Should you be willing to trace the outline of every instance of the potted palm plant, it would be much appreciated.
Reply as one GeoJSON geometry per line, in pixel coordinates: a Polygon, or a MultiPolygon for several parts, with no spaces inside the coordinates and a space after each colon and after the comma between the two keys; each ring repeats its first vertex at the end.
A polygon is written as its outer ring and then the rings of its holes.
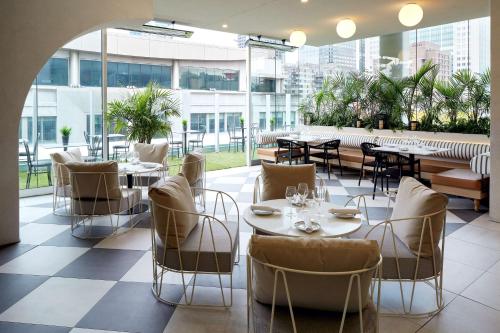
{"type": "Polygon", "coordinates": [[[105,115],[105,119],[108,125],[113,125],[115,133],[119,133],[122,129],[126,129],[128,141],[136,141],[140,143],[151,143],[152,138],[158,135],[168,135],[171,130],[171,123],[169,117],[180,117],[179,103],[171,90],[163,89],[157,83],[151,82],[145,88],[136,90],[126,98],[122,100],[115,100],[108,103],[108,108],[105,115]]]}
{"type": "Polygon", "coordinates": [[[188,123],[187,119],[183,119],[182,122],[182,127],[184,132],[186,132],[188,127],[188,123]]]}
{"type": "Polygon", "coordinates": [[[60,129],[61,136],[62,134],[62,140],[64,152],[65,150],[66,152],[69,141],[69,137],[71,133],[72,129],[72,128],[66,125],[60,129]]]}
{"type": "Polygon", "coordinates": [[[270,121],[270,125],[271,131],[274,131],[275,127],[275,118],[273,117],[271,117],[270,121]]]}

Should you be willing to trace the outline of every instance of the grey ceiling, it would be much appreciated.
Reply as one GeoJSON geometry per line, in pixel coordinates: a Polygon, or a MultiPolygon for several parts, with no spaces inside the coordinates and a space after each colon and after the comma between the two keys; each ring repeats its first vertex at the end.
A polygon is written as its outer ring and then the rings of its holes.
{"type": "Polygon", "coordinates": [[[357,30],[352,39],[381,35],[409,29],[401,25],[398,20],[399,9],[408,2],[416,2],[424,8],[424,17],[418,27],[423,27],[436,25],[489,15],[489,0],[425,0],[409,1],[387,0],[310,0],[305,5],[297,0],[155,0],[155,14],[157,19],[174,20],[179,23],[197,27],[231,32],[236,33],[261,35],[279,39],[288,38],[291,31],[297,29],[304,30],[307,35],[307,45],[321,45],[343,41],[335,33],[336,22],[344,18],[351,18],[356,22],[357,30]],[[223,23],[229,24],[227,29],[222,28],[223,23]]]}

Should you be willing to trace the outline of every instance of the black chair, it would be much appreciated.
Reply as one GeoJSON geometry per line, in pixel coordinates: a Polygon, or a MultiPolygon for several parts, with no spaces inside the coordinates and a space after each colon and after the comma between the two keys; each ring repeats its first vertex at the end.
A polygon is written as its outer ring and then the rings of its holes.
{"type": "Polygon", "coordinates": [[[358,186],[360,186],[361,181],[364,174],[364,166],[368,166],[372,168],[372,180],[374,180],[375,172],[376,159],[377,152],[372,150],[372,148],[379,147],[377,144],[368,142],[364,142],[360,145],[363,155],[362,163],[361,165],[359,178],[358,182],[358,186]],[[374,159],[372,160],[366,161],[366,157],[371,157],[374,159]]]}
{"type": "Polygon", "coordinates": [[[288,160],[291,166],[293,159],[297,163],[301,158],[305,158],[305,150],[307,149],[307,145],[284,139],[277,139],[278,149],[276,157],[276,165],[279,161],[288,160]]]}
{"type": "Polygon", "coordinates": [[[235,127],[234,125],[231,129],[228,125],[227,130],[229,137],[229,153],[231,150],[231,146],[232,144],[236,146],[236,152],[240,151],[239,150],[239,146],[241,143],[242,149],[243,151],[244,149],[243,144],[244,138],[242,134],[241,128],[235,127]]]}
{"type": "Polygon", "coordinates": [[[38,175],[46,173],[48,177],[48,185],[51,186],[52,182],[51,175],[52,163],[50,160],[46,160],[38,161],[37,159],[38,139],[41,137],[39,132],[37,136],[32,155],[30,152],[28,141],[22,140],[25,148],[26,158],[26,163],[28,168],[27,172],[26,185],[26,189],[30,188],[31,179],[32,175],[38,176],[38,175]]]}
{"type": "Polygon", "coordinates": [[[177,156],[179,159],[180,155],[181,150],[182,152],[183,145],[183,141],[181,140],[174,140],[173,133],[174,132],[170,131],[169,136],[169,144],[172,156],[173,156],[175,149],[177,152],[177,156]]]}
{"type": "Polygon", "coordinates": [[[342,171],[342,167],[339,150],[340,140],[336,139],[322,143],[317,145],[309,146],[309,156],[319,158],[323,160],[323,170],[324,172],[326,167],[328,171],[328,179],[330,179],[330,165],[329,160],[338,160],[341,175],[343,175],[342,171]],[[311,153],[311,149],[318,149],[323,151],[311,153]]]}
{"type": "MultiPolygon", "coordinates": [[[[384,177],[386,181],[386,186],[387,192],[389,189],[389,178],[393,178],[399,181],[405,173],[405,167],[410,167],[410,159],[406,156],[402,155],[398,153],[384,152],[377,152],[375,157],[374,178],[374,192],[372,197],[374,198],[378,180],[379,176],[381,179],[382,191],[384,188],[384,177]]],[[[417,165],[418,169],[418,173],[419,179],[421,174],[420,160],[415,160],[415,164],[417,165]]]]}
{"type": "Polygon", "coordinates": [[[201,128],[200,131],[195,134],[196,136],[196,138],[194,139],[190,139],[188,142],[188,147],[190,150],[194,150],[195,147],[199,147],[203,148],[203,145],[204,137],[206,133],[206,129],[205,128],[201,128]]]}

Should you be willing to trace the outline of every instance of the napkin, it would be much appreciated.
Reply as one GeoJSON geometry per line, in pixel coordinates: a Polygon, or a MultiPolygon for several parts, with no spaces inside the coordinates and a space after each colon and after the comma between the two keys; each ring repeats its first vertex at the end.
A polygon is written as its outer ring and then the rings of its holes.
{"type": "Polygon", "coordinates": [[[273,212],[279,212],[282,210],[268,206],[260,205],[256,205],[254,204],[250,206],[250,208],[252,211],[256,211],[273,212]]]}
{"type": "Polygon", "coordinates": [[[355,215],[360,213],[360,210],[356,208],[332,208],[328,210],[330,211],[329,212],[333,214],[346,215],[355,215]]]}

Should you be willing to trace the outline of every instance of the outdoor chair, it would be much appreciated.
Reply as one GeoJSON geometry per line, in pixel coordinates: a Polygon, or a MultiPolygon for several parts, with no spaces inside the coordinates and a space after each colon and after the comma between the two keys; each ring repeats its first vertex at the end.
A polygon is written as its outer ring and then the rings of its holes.
{"type": "MultiPolygon", "coordinates": [[[[348,237],[352,239],[363,238],[377,240],[383,258],[382,273],[382,280],[393,281],[399,283],[402,308],[402,314],[412,316],[425,316],[437,313],[444,307],[443,294],[443,265],[447,206],[448,200],[446,196],[428,188],[413,178],[409,177],[403,177],[398,188],[392,212],[389,218],[375,225],[366,225],[348,237]],[[419,312],[412,311],[415,296],[418,298],[417,283],[424,283],[432,287],[435,294],[435,308],[419,312]],[[409,305],[406,300],[403,283],[409,282],[411,287],[409,305]]],[[[388,205],[394,200],[393,192],[388,198],[388,205]]]]}
{"type": "Polygon", "coordinates": [[[33,175],[37,176],[41,174],[47,174],[48,180],[48,185],[51,186],[52,184],[52,178],[51,174],[52,164],[50,160],[38,160],[37,156],[38,148],[38,144],[40,133],[38,133],[36,141],[34,146],[33,153],[30,152],[29,144],[27,140],[23,141],[26,156],[27,174],[25,189],[29,189],[31,184],[31,179],[33,175]]]}
{"type": "Polygon", "coordinates": [[[79,238],[89,238],[96,237],[100,238],[111,234],[115,234],[120,226],[120,214],[128,215],[128,224],[130,225],[132,221],[132,215],[129,215],[135,206],[139,205],[141,198],[141,190],[133,188],[121,188],[118,173],[118,165],[116,161],[108,161],[106,162],[87,163],[85,162],[71,162],[64,164],[69,171],[71,190],[71,212],[73,217],[71,223],[71,227],[72,235],[79,238]],[[109,216],[109,225],[104,225],[105,232],[99,231],[103,227],[101,224],[96,227],[94,223],[104,221],[96,221],[96,217],[109,216]],[[113,215],[117,216],[116,222],[113,221],[113,215]]]}
{"type": "Polygon", "coordinates": [[[168,169],[168,162],[167,158],[168,156],[169,144],[165,142],[165,143],[148,144],[146,143],[136,143],[134,146],[134,150],[138,155],[139,161],[141,162],[162,164],[163,168],[159,171],[155,171],[150,173],[146,175],[137,175],[135,180],[138,185],[143,186],[148,186],[159,180],[160,178],[165,177],[168,169]]]}
{"type": "Polygon", "coordinates": [[[69,171],[65,165],[66,163],[73,162],[84,162],[79,148],[75,148],[62,152],[56,152],[51,154],[53,183],[53,214],[56,215],[70,216],[71,214],[70,208],[71,188],[69,171]],[[61,214],[60,209],[63,208],[64,214],[61,214]]]}
{"type": "Polygon", "coordinates": [[[307,149],[307,145],[300,144],[296,142],[284,139],[277,139],[278,150],[276,156],[276,163],[283,161],[288,161],[291,166],[293,160],[297,164],[298,160],[305,158],[305,149],[307,149]]]}
{"type": "Polygon", "coordinates": [[[182,175],[176,175],[159,181],[150,188],[149,193],[151,212],[151,225],[153,268],[153,283],[152,290],[154,295],[158,300],[169,304],[195,306],[211,306],[228,307],[232,306],[233,276],[233,265],[239,261],[239,211],[236,201],[224,192],[206,189],[197,189],[198,191],[209,192],[215,196],[215,203],[212,212],[204,214],[197,212],[192,191],[186,178],[182,175]],[[200,274],[205,275],[215,275],[221,294],[221,304],[203,304],[196,302],[195,291],[200,274]],[[182,296],[179,300],[177,292],[169,295],[169,285],[163,283],[167,272],[180,273],[182,278],[182,296]],[[230,221],[226,213],[228,212],[227,203],[236,208],[236,221],[230,221]],[[223,285],[222,279],[226,275],[229,279],[229,286],[223,285]],[[229,295],[223,291],[229,287],[229,295]]]}
{"type": "Polygon", "coordinates": [[[247,259],[247,301],[248,331],[267,333],[280,332],[313,332],[317,333],[328,332],[378,332],[378,316],[380,300],[380,268],[382,260],[376,241],[358,240],[269,236],[252,235],[249,243],[247,259]]]}
{"type": "Polygon", "coordinates": [[[241,143],[242,151],[244,151],[243,143],[244,139],[241,130],[241,128],[235,127],[237,126],[229,127],[228,125],[227,130],[229,137],[229,141],[228,148],[230,153],[231,149],[231,145],[234,145],[237,153],[239,150],[239,146],[241,143]]]}
{"type": "Polygon", "coordinates": [[[172,156],[173,156],[175,150],[176,152],[177,150],[177,157],[179,158],[183,148],[183,141],[181,140],[175,140],[173,136],[173,132],[171,130],[169,133],[169,144],[172,156]]]}
{"type": "Polygon", "coordinates": [[[130,146],[130,142],[126,141],[125,142],[124,144],[118,144],[113,146],[113,160],[117,160],[118,158],[121,154],[125,154],[126,155],[129,151],[130,146]]]}
{"type": "Polygon", "coordinates": [[[188,140],[188,146],[189,150],[194,150],[195,147],[199,147],[203,148],[204,146],[204,138],[206,133],[206,129],[204,128],[199,131],[200,132],[195,133],[195,139],[192,139],[188,140]]]}
{"type": "Polygon", "coordinates": [[[84,137],[87,145],[88,151],[88,156],[84,157],[85,162],[90,162],[100,160],[102,155],[102,136],[100,135],[89,135],[85,130],[84,133],[84,137]]]}
{"type": "MultiPolygon", "coordinates": [[[[404,176],[405,168],[410,166],[410,160],[408,157],[398,153],[386,152],[377,152],[375,159],[374,175],[373,176],[374,188],[373,193],[375,193],[379,177],[381,180],[381,186],[383,191],[384,185],[384,178],[386,181],[386,186],[387,192],[389,189],[389,178],[393,178],[399,181],[404,176]]],[[[421,171],[420,160],[415,160],[415,164],[417,165],[418,169],[418,177],[420,180],[421,171]]]]}
{"type": "Polygon", "coordinates": [[[339,148],[341,140],[337,139],[338,140],[333,140],[329,141],[316,145],[309,146],[310,152],[310,157],[315,157],[321,159],[323,162],[323,169],[324,171],[326,166],[328,173],[328,179],[330,179],[330,160],[337,160],[339,165],[341,176],[342,174],[342,166],[340,158],[339,148]],[[314,149],[319,150],[321,151],[314,151],[314,149]]]}
{"type": "Polygon", "coordinates": [[[359,179],[358,182],[358,186],[362,185],[361,184],[361,181],[365,174],[365,167],[371,167],[372,169],[372,180],[374,179],[375,173],[375,167],[376,163],[375,159],[377,154],[377,151],[373,151],[372,148],[379,147],[377,144],[369,142],[364,142],[360,145],[363,155],[363,157],[360,169],[359,179]]]}

